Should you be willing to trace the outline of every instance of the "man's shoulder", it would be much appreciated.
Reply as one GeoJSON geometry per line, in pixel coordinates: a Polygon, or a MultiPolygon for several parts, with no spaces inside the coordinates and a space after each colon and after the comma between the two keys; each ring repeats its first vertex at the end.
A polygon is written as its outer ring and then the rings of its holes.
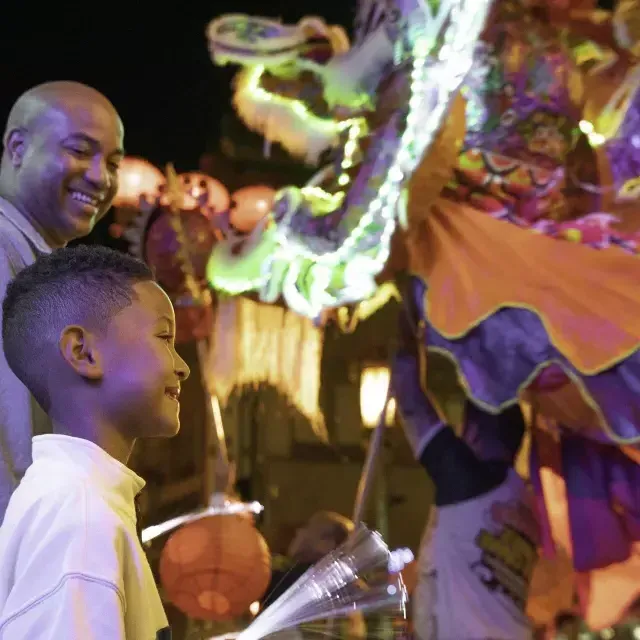
{"type": "Polygon", "coordinates": [[[5,270],[10,267],[15,273],[28,264],[26,257],[32,254],[32,251],[28,241],[20,231],[8,218],[4,216],[0,209],[0,269],[5,270]]]}

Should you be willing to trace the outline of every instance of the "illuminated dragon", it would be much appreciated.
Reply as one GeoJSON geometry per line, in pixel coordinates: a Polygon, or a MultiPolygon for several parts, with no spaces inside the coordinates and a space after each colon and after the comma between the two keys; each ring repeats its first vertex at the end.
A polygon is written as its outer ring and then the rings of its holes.
{"type": "MultiPolygon", "coordinates": [[[[638,9],[637,2],[621,1],[614,15],[596,11],[585,0],[578,9],[556,10],[546,2],[458,0],[361,1],[352,47],[342,30],[310,17],[290,26],[244,15],[223,16],[209,24],[208,39],[214,63],[240,65],[233,102],[244,123],[306,162],[324,167],[307,186],[282,189],[271,213],[247,236],[216,245],[208,266],[208,280],[215,289],[233,294],[256,292],[263,301],[284,303],[301,314],[317,319],[324,311],[371,298],[398,236],[408,252],[412,286],[405,294],[415,297],[423,317],[422,336],[426,349],[452,360],[467,399],[495,413],[520,400],[530,401],[537,414],[532,477],[544,511],[550,489],[539,469],[550,466],[540,457],[556,445],[566,487],[572,540],[562,540],[547,521],[547,548],[561,543],[570,551],[575,569],[591,580],[591,569],[619,568],[639,554],[640,527],[628,525],[639,504],[615,496],[611,478],[636,478],[640,453],[640,311],[637,213],[623,204],[637,197],[640,181],[638,9]],[[605,548],[578,528],[579,499],[589,482],[596,493],[607,491],[599,517],[612,543],[605,548]],[[577,456],[590,457],[594,472],[589,478],[575,474],[577,456]]],[[[590,613],[593,626],[609,624],[617,613],[590,613]]],[[[639,594],[631,588],[619,596],[618,611],[639,594]]]]}
{"type": "Polygon", "coordinates": [[[376,291],[375,278],[387,262],[392,236],[401,217],[409,179],[432,146],[473,63],[476,47],[491,3],[487,0],[409,0],[390,5],[393,11],[381,11],[378,21],[361,30],[359,45],[347,50],[344,33],[318,19],[306,19],[291,28],[269,20],[241,15],[223,16],[208,27],[211,54],[216,62],[246,65],[236,80],[235,105],[248,125],[314,163],[328,150],[335,151],[330,163],[304,188],[291,187],[281,190],[271,216],[255,233],[240,254],[221,244],[210,261],[209,278],[214,288],[233,293],[258,291],[262,300],[272,302],[283,297],[287,305],[303,315],[318,317],[322,310],[366,299],[376,291]],[[322,39],[331,53],[329,60],[318,60],[323,54],[308,40],[322,39]]]}

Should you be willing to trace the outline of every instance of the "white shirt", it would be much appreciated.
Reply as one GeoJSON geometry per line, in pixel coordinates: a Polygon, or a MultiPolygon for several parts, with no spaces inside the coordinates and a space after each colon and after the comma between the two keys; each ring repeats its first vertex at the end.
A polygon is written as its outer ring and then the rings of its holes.
{"type": "Polygon", "coordinates": [[[163,640],[170,637],[167,620],[152,573],[136,532],[135,496],[144,486],[143,480],[96,445],[86,440],[59,435],[44,435],[33,438],[33,462],[11,499],[0,532],[0,640],[163,640]]]}
{"type": "Polygon", "coordinates": [[[530,582],[537,558],[537,528],[524,481],[511,470],[504,483],[485,495],[458,504],[435,508],[424,538],[419,558],[419,578],[413,597],[414,626],[418,640],[523,640],[531,638],[531,628],[525,612],[530,582]]]}
{"type": "MultiPolygon", "coordinates": [[[[10,498],[31,461],[31,441],[33,436],[51,432],[51,424],[49,419],[25,387],[15,376],[7,364],[2,346],[2,337],[0,331],[0,524],[10,498]]],[[[5,199],[0,198],[0,302],[4,297],[8,283],[21,270],[34,262],[38,253],[50,253],[52,249],[22,214],[5,199]]]]}

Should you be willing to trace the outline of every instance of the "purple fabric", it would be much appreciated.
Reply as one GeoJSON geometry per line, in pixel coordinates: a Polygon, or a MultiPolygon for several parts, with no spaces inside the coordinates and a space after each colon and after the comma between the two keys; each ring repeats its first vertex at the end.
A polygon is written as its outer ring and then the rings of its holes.
{"type": "MultiPolygon", "coordinates": [[[[579,377],[604,414],[612,430],[618,437],[626,439],[640,438],[640,352],[636,352],[619,364],[599,374],[588,376],[582,374],[552,344],[539,317],[533,312],[518,308],[502,308],[459,339],[448,339],[438,332],[428,321],[424,307],[425,284],[419,278],[412,278],[412,293],[421,317],[427,319],[425,343],[428,347],[444,350],[454,356],[470,390],[472,399],[496,408],[517,400],[519,388],[526,382],[540,363],[553,360],[559,363],[570,376],[579,377]]],[[[609,441],[603,432],[603,443],[609,441]]]]}
{"type": "Polygon", "coordinates": [[[574,435],[564,435],[562,439],[562,467],[567,489],[569,518],[573,545],[574,565],[577,571],[586,571],[626,560],[631,552],[631,545],[640,539],[640,466],[615,447],[585,440],[574,435]]]}
{"type": "Polygon", "coordinates": [[[640,176],[640,138],[637,134],[640,130],[640,93],[637,91],[627,112],[617,137],[606,144],[605,148],[611,167],[615,184],[618,186],[627,180],[640,176]]]}

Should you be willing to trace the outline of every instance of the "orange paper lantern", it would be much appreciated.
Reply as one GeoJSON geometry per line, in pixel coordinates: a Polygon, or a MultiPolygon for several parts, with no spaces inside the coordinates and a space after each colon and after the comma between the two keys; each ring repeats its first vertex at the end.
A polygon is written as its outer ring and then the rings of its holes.
{"type": "Polygon", "coordinates": [[[184,188],[185,199],[183,205],[183,209],[193,209],[202,206],[206,208],[212,213],[220,213],[228,210],[230,203],[230,196],[225,186],[217,180],[207,175],[198,172],[182,173],[179,176],[184,188]],[[206,201],[204,199],[206,193],[206,201]]]}
{"type": "Polygon", "coordinates": [[[249,519],[229,515],[204,518],[181,528],[170,537],[162,552],[159,568],[161,582],[168,598],[177,608],[192,618],[204,620],[229,621],[246,613],[253,602],[259,600],[265,593],[271,578],[271,557],[266,542],[249,519]]]}
{"type": "Polygon", "coordinates": [[[230,221],[233,227],[238,231],[245,233],[250,233],[261,220],[271,211],[276,193],[273,188],[263,185],[256,185],[242,188],[234,192],[231,197],[230,221]]]}
{"type": "Polygon", "coordinates": [[[145,160],[134,157],[125,157],[122,161],[118,172],[119,180],[119,187],[113,204],[118,207],[138,207],[140,196],[146,196],[152,199],[159,194],[161,185],[165,184],[165,178],[160,170],[145,160]]]}

